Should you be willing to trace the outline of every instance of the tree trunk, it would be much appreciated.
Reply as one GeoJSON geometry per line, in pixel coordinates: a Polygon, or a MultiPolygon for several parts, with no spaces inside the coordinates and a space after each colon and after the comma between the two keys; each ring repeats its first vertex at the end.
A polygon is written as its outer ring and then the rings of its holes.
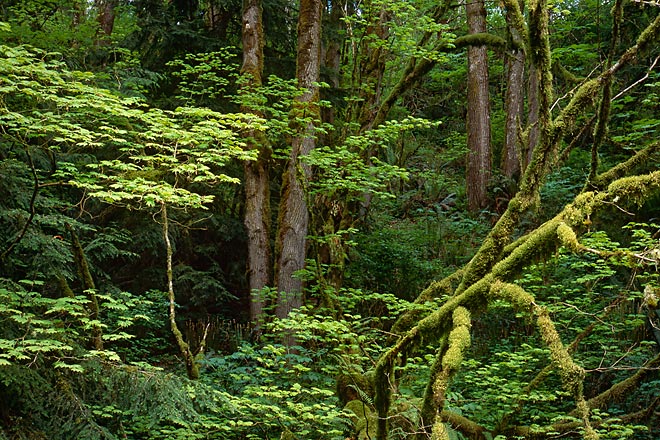
{"type": "Polygon", "coordinates": [[[71,237],[72,251],[76,264],[78,275],[81,281],[82,287],[85,295],[89,301],[88,307],[89,311],[89,318],[93,321],[92,328],[91,343],[95,350],[103,350],[103,333],[99,321],[100,310],[96,293],[96,289],[87,258],[78,237],[73,228],[70,224],[66,224],[66,228],[70,234],[71,237]]]}
{"type": "MultiPolygon", "coordinates": [[[[475,212],[487,206],[487,187],[490,176],[491,168],[490,113],[488,82],[488,62],[486,46],[469,46],[468,51],[468,67],[467,90],[468,98],[467,127],[468,159],[466,180],[468,203],[468,210],[475,212]]],[[[466,7],[469,34],[486,33],[486,12],[483,0],[467,2],[466,7]]]]}
{"type": "Polygon", "coordinates": [[[523,150],[525,157],[524,155],[523,170],[531,160],[535,148],[538,142],[539,138],[539,70],[532,64],[530,68],[528,87],[528,130],[526,150],[523,150]]]}
{"type": "MultiPolygon", "coordinates": [[[[259,130],[251,130],[246,137],[247,149],[258,150],[259,154],[256,161],[246,161],[244,167],[245,195],[246,195],[244,223],[247,231],[248,241],[248,257],[247,268],[250,292],[250,320],[257,325],[261,322],[263,311],[262,289],[271,282],[270,218],[269,166],[270,148],[263,132],[259,130]]],[[[245,0],[243,6],[243,62],[241,73],[246,76],[247,81],[243,86],[243,91],[249,93],[260,87],[262,83],[264,38],[263,33],[261,0],[245,0]]],[[[257,110],[243,104],[241,112],[264,116],[257,110]]]]}
{"type": "Polygon", "coordinates": [[[175,294],[173,284],[173,267],[172,263],[173,249],[169,236],[169,220],[166,203],[161,203],[161,210],[162,232],[166,248],[166,268],[167,288],[169,304],[169,315],[171,330],[176,340],[180,352],[184,359],[187,373],[189,379],[194,380],[199,379],[200,373],[199,366],[191,349],[189,344],[185,341],[182,333],[178,327],[176,320],[176,311],[175,294]]]}
{"type": "Polygon", "coordinates": [[[105,37],[111,36],[114,26],[115,16],[115,8],[116,0],[96,0],[95,4],[98,10],[98,20],[101,30],[103,34],[99,40],[99,42],[101,45],[105,37]]]}
{"type": "MultiPolygon", "coordinates": [[[[513,26],[509,26],[510,32],[510,40],[512,49],[508,55],[506,63],[507,87],[505,98],[505,108],[506,114],[504,138],[504,143],[502,153],[502,171],[505,176],[517,179],[521,171],[521,154],[519,130],[523,123],[522,119],[524,104],[524,74],[525,56],[524,51],[520,49],[522,45],[521,38],[513,26]]],[[[507,10],[506,19],[507,23],[512,22],[511,11],[507,10]]]]}
{"type": "Polygon", "coordinates": [[[276,284],[279,294],[275,315],[284,319],[294,309],[302,306],[302,281],[293,275],[303,268],[306,256],[306,238],[309,221],[304,185],[311,175],[311,168],[300,160],[314,148],[316,143],[316,128],[319,118],[319,92],[317,84],[320,76],[321,54],[321,15],[323,3],[319,0],[301,0],[298,28],[297,75],[298,85],[304,93],[295,100],[293,114],[298,133],[293,139],[290,159],[283,177],[282,195],[279,213],[279,228],[276,249],[278,255],[276,277],[276,284]]]}

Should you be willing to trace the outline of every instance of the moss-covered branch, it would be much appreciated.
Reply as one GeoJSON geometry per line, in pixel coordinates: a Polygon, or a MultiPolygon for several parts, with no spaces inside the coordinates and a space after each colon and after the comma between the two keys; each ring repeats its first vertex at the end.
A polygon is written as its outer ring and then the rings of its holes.
{"type": "Polygon", "coordinates": [[[92,344],[96,350],[103,350],[102,328],[98,321],[99,317],[99,307],[98,300],[96,296],[96,288],[86,255],[77,235],[70,224],[66,224],[66,228],[70,235],[71,239],[72,251],[78,274],[82,284],[83,290],[89,301],[89,316],[92,321],[92,344]]]}
{"type": "Polygon", "coordinates": [[[175,296],[173,284],[173,269],[172,265],[173,249],[169,236],[169,218],[166,203],[161,203],[161,210],[162,232],[166,247],[166,261],[167,267],[166,271],[167,279],[167,287],[169,303],[169,315],[171,330],[175,338],[181,354],[183,357],[189,379],[195,380],[199,378],[199,366],[196,361],[195,356],[190,348],[189,344],[185,341],[182,333],[178,327],[176,320],[176,309],[175,296]]]}
{"type": "Polygon", "coordinates": [[[484,427],[465,417],[448,410],[444,410],[440,412],[439,420],[450,425],[455,430],[465,434],[468,438],[476,440],[485,440],[491,437],[485,437],[486,430],[484,427]]]}
{"type": "Polygon", "coordinates": [[[594,177],[589,183],[590,189],[599,190],[606,188],[611,182],[628,174],[635,168],[648,163],[651,156],[660,150],[660,141],[657,141],[650,144],[644,148],[638,151],[631,157],[627,160],[594,177]]]}
{"type": "Polygon", "coordinates": [[[442,280],[432,282],[415,300],[412,307],[401,315],[394,324],[391,331],[396,334],[401,334],[413,327],[420,320],[429,314],[428,308],[424,307],[425,303],[430,302],[444,295],[450,295],[455,289],[455,284],[459,281],[464,271],[460,269],[454,272],[442,280]]]}
{"type": "MultiPolygon", "coordinates": [[[[605,409],[609,404],[619,402],[627,398],[633,390],[637,389],[643,380],[656,373],[660,368],[660,354],[659,354],[637,370],[633,375],[622,381],[615,384],[605,391],[585,402],[590,409],[605,409]]],[[[569,415],[575,415],[577,410],[575,410],[569,415]]]]}

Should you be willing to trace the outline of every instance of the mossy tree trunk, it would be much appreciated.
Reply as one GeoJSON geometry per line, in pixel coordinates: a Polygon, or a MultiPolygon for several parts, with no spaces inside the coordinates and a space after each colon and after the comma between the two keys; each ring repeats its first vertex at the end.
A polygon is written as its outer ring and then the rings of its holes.
{"type": "Polygon", "coordinates": [[[276,308],[276,317],[286,318],[290,311],[302,305],[302,281],[295,274],[304,268],[307,247],[306,238],[309,226],[309,217],[305,186],[311,175],[311,168],[301,159],[315,148],[317,136],[317,127],[320,119],[318,82],[320,77],[321,55],[321,19],[323,4],[320,0],[301,0],[298,25],[298,40],[296,73],[301,95],[295,99],[292,115],[292,122],[298,132],[293,139],[290,157],[283,177],[282,194],[279,210],[278,234],[276,244],[276,256],[277,260],[275,284],[279,293],[276,308]]]}

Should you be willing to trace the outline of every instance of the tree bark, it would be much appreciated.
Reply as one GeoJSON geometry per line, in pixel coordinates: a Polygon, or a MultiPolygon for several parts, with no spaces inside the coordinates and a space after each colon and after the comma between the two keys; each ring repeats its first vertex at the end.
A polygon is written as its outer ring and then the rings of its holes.
{"type": "Polygon", "coordinates": [[[300,159],[306,155],[316,146],[316,128],[319,118],[319,94],[318,83],[320,76],[321,54],[321,15],[323,3],[319,0],[301,0],[298,27],[297,73],[298,85],[303,92],[295,101],[292,117],[297,129],[297,133],[292,142],[291,154],[283,180],[282,195],[279,213],[279,227],[276,248],[277,257],[276,284],[279,294],[276,309],[276,317],[286,318],[290,311],[302,305],[302,281],[293,274],[304,268],[306,253],[306,239],[309,223],[309,216],[304,186],[311,174],[311,168],[300,159]]]}
{"type": "MultiPolygon", "coordinates": [[[[490,109],[488,83],[488,59],[486,46],[469,46],[468,51],[468,67],[467,90],[468,99],[467,126],[468,159],[466,181],[466,188],[468,200],[468,210],[475,212],[487,206],[487,187],[491,171],[490,109]]],[[[468,30],[470,34],[484,33],[486,29],[486,14],[485,5],[482,0],[466,2],[466,9],[468,24],[468,30]]]]}
{"type": "MultiPolygon", "coordinates": [[[[522,43],[521,38],[516,29],[510,25],[510,40],[512,48],[508,55],[506,63],[506,74],[507,88],[505,98],[505,108],[506,114],[504,138],[502,157],[502,171],[505,176],[517,179],[521,171],[521,154],[519,130],[523,123],[522,119],[524,104],[524,79],[525,53],[520,47],[522,43]]],[[[506,18],[507,24],[512,22],[512,12],[507,9],[506,18]]]]}
{"type": "MultiPolygon", "coordinates": [[[[250,292],[250,320],[258,326],[262,319],[264,302],[262,296],[262,290],[271,282],[270,217],[269,167],[270,155],[270,147],[264,133],[259,130],[251,130],[246,136],[247,149],[259,151],[256,161],[246,161],[244,165],[245,194],[246,198],[244,223],[246,228],[248,240],[248,257],[247,268],[250,292]]],[[[243,63],[241,72],[247,80],[243,85],[243,91],[249,93],[260,87],[262,83],[264,38],[263,33],[261,0],[245,0],[243,4],[243,29],[242,33],[243,49],[243,63]]],[[[261,112],[244,104],[240,111],[262,116],[261,112]]]]}
{"type": "Polygon", "coordinates": [[[538,69],[532,64],[530,68],[528,87],[528,126],[526,151],[524,149],[523,166],[523,170],[530,161],[539,138],[539,76],[538,69]]]}
{"type": "Polygon", "coordinates": [[[115,10],[116,0],[95,0],[95,4],[98,10],[98,20],[101,30],[103,34],[98,42],[101,43],[104,37],[107,37],[111,35],[114,27],[115,15],[115,10]]]}

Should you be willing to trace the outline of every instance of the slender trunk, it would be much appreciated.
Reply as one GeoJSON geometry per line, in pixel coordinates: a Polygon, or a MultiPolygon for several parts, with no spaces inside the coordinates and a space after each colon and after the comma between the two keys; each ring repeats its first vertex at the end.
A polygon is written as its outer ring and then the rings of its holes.
{"type": "Polygon", "coordinates": [[[316,146],[316,128],[319,118],[319,110],[318,106],[319,96],[318,83],[320,75],[321,44],[321,15],[323,3],[319,0],[301,0],[298,28],[297,76],[299,86],[303,92],[294,104],[294,123],[298,125],[298,133],[293,139],[290,159],[283,180],[282,195],[279,214],[279,228],[276,249],[278,256],[276,278],[276,284],[279,294],[275,315],[283,319],[292,310],[302,305],[302,281],[293,274],[304,268],[306,254],[306,238],[309,222],[309,217],[304,186],[311,174],[311,168],[300,160],[316,146]]]}
{"type": "Polygon", "coordinates": [[[98,321],[100,309],[96,295],[96,289],[88,262],[81,244],[77,235],[71,225],[67,224],[66,227],[71,236],[72,250],[77,269],[78,275],[82,284],[83,290],[89,301],[89,318],[93,321],[91,341],[93,347],[97,350],[103,350],[102,329],[98,321]]]}
{"type": "MultiPolygon", "coordinates": [[[[487,206],[487,187],[491,171],[490,109],[488,84],[489,80],[487,50],[486,46],[469,46],[468,51],[468,65],[467,92],[468,98],[467,127],[468,159],[466,180],[468,201],[468,210],[475,212],[487,206]]],[[[466,2],[466,9],[469,34],[486,33],[486,12],[483,0],[466,2]]]]}
{"type": "MultiPolygon", "coordinates": [[[[502,156],[502,173],[509,178],[518,178],[521,171],[521,154],[519,130],[522,125],[522,119],[524,104],[523,80],[524,76],[525,55],[523,50],[519,48],[523,43],[514,26],[509,25],[510,33],[510,40],[512,48],[506,61],[507,88],[505,98],[505,106],[506,114],[504,140],[502,156]]],[[[511,11],[507,10],[506,19],[508,24],[512,22],[511,11]]]]}
{"type": "Polygon", "coordinates": [[[539,79],[539,71],[534,65],[530,65],[530,70],[528,86],[528,130],[527,143],[523,166],[523,170],[531,160],[535,148],[538,142],[539,136],[539,79]]]}
{"type": "MultiPolygon", "coordinates": [[[[270,148],[263,132],[259,130],[251,130],[246,137],[247,148],[259,151],[257,161],[246,161],[244,165],[245,194],[246,198],[244,223],[247,231],[248,241],[248,258],[247,267],[250,291],[250,317],[252,322],[258,326],[262,319],[264,302],[262,296],[263,288],[270,284],[271,272],[269,172],[270,148]]],[[[243,62],[241,73],[247,78],[242,90],[247,93],[253,93],[262,85],[263,59],[263,47],[264,43],[261,0],[245,0],[243,6],[243,62]]],[[[260,111],[243,104],[241,111],[263,117],[260,111]]]]}
{"type": "Polygon", "coordinates": [[[176,311],[175,296],[173,284],[173,268],[172,264],[173,250],[169,235],[169,221],[166,203],[162,203],[161,208],[162,231],[166,249],[166,260],[167,268],[166,272],[167,278],[167,288],[169,303],[169,314],[171,329],[185,363],[188,377],[192,380],[199,379],[200,374],[198,365],[188,343],[186,343],[182,334],[176,322],[176,311]]]}

